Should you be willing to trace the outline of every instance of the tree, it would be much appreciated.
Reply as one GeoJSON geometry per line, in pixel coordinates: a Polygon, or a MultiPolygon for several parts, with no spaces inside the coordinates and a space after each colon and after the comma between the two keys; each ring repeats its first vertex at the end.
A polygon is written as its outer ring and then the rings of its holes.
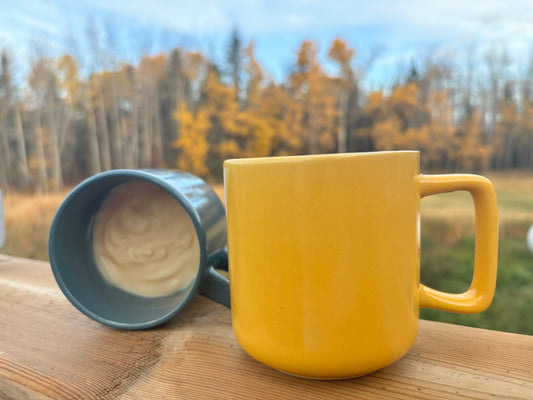
{"type": "Polygon", "coordinates": [[[72,133],[71,125],[74,115],[78,113],[83,113],[83,106],[84,86],[79,75],[79,70],[77,62],[71,55],[65,54],[58,59],[55,68],[57,71],[57,79],[59,94],[58,111],[59,115],[57,123],[58,137],[58,149],[61,159],[62,169],[65,173],[65,166],[68,162],[73,163],[72,158],[72,154],[65,154],[65,147],[69,141],[74,141],[76,139],[72,133]]]}
{"type": "Polygon", "coordinates": [[[223,61],[218,64],[201,52],[184,48],[174,48],[167,54],[143,55],[137,63],[120,63],[113,50],[116,34],[111,25],[100,29],[92,23],[87,37],[92,56],[83,69],[71,52],[53,60],[42,53],[34,59],[26,85],[17,85],[11,77],[11,57],[4,51],[0,58],[0,186],[18,189],[32,188],[37,191],[59,190],[65,181],[72,184],[81,178],[112,168],[165,167],[176,166],[206,177],[219,178],[225,158],[354,151],[417,149],[421,151],[421,165],[424,170],[482,170],[488,167],[488,159],[495,168],[533,168],[533,62],[519,75],[511,69],[506,51],[491,51],[484,59],[471,50],[465,68],[453,68],[453,57],[413,60],[413,67],[392,86],[364,92],[362,83],[365,69],[348,43],[339,38],[332,41],[326,54],[336,67],[334,74],[321,64],[318,45],[307,39],[297,49],[291,71],[279,82],[271,80],[257,59],[253,41],[244,46],[237,28],[233,30],[223,61]]]}
{"type": "Polygon", "coordinates": [[[15,183],[17,188],[26,190],[31,182],[31,173],[28,164],[25,140],[19,101],[16,97],[16,88],[12,82],[11,73],[11,62],[9,56],[5,50],[0,54],[0,133],[0,154],[3,156],[0,162],[1,170],[6,175],[0,178],[0,185],[5,186],[8,180],[15,183]]]}
{"type": "Polygon", "coordinates": [[[171,51],[166,64],[166,70],[160,82],[159,88],[160,108],[162,122],[164,161],[165,166],[175,164],[176,156],[174,144],[177,139],[178,128],[177,123],[173,115],[180,102],[183,101],[190,105],[190,86],[184,72],[185,57],[183,49],[176,48],[171,51]]]}
{"type": "Polygon", "coordinates": [[[323,152],[330,152],[336,147],[335,136],[337,129],[338,115],[337,100],[332,79],[327,76],[319,63],[317,57],[318,47],[313,41],[304,41],[298,50],[295,70],[289,77],[289,86],[293,100],[301,110],[301,118],[300,122],[307,136],[305,152],[313,154],[323,152]]]}
{"type": "Polygon", "coordinates": [[[258,112],[267,123],[274,133],[271,139],[271,155],[287,155],[302,154],[304,151],[305,142],[307,135],[300,123],[302,118],[302,111],[300,106],[295,102],[286,88],[271,81],[261,92],[260,98],[257,102],[258,112]]]}
{"type": "Polygon", "coordinates": [[[518,154],[520,146],[520,133],[522,121],[518,104],[515,100],[509,85],[504,92],[507,95],[502,99],[502,103],[499,107],[501,116],[492,128],[496,136],[497,140],[496,144],[497,150],[496,157],[499,169],[507,169],[519,166],[518,158],[518,154]]]}
{"type": "Polygon", "coordinates": [[[424,167],[428,170],[440,170],[444,169],[449,171],[453,170],[455,161],[454,157],[450,150],[453,148],[455,132],[454,111],[447,88],[442,88],[439,90],[432,90],[427,94],[426,106],[431,115],[431,120],[429,124],[429,133],[430,137],[427,146],[428,151],[424,154],[422,159],[424,167]]]}
{"type": "Polygon", "coordinates": [[[205,84],[203,92],[203,105],[210,118],[212,126],[209,137],[209,141],[212,147],[211,156],[219,165],[225,158],[240,157],[245,146],[245,131],[242,126],[238,124],[238,117],[240,109],[236,94],[237,88],[224,84],[220,79],[218,72],[215,68],[210,68],[205,84]]]}
{"type": "MultiPolygon", "coordinates": [[[[97,140],[98,144],[98,152],[100,156],[100,170],[104,171],[111,169],[111,161],[110,138],[107,115],[106,108],[106,102],[104,96],[104,91],[107,85],[107,77],[108,73],[105,70],[101,73],[94,73],[89,77],[88,92],[90,105],[86,106],[89,119],[89,129],[92,133],[93,120],[95,128],[94,131],[98,136],[97,140]]],[[[93,166],[97,165],[93,161],[93,166]]]]}
{"type": "Polygon", "coordinates": [[[492,148],[484,143],[482,139],[482,127],[481,116],[478,111],[474,111],[469,117],[463,119],[459,125],[455,137],[455,142],[454,151],[456,160],[458,165],[462,168],[470,171],[481,172],[487,169],[492,148]]]}
{"type": "Polygon", "coordinates": [[[206,110],[200,110],[194,115],[187,107],[183,100],[174,114],[174,118],[178,122],[179,130],[179,138],[175,141],[174,145],[180,152],[177,161],[177,166],[179,169],[189,171],[194,174],[201,176],[207,175],[208,171],[206,164],[206,159],[208,152],[207,134],[211,126],[206,110]]]}
{"type": "Polygon", "coordinates": [[[246,107],[254,107],[260,102],[259,98],[263,89],[261,85],[262,85],[264,78],[264,72],[256,58],[255,53],[255,42],[250,42],[243,50],[246,57],[245,72],[247,77],[246,92],[246,107]]]}
{"type": "Polygon", "coordinates": [[[355,50],[348,47],[345,41],[337,38],[332,43],[328,53],[329,58],[338,64],[340,72],[339,77],[336,83],[338,87],[339,95],[339,119],[338,124],[337,153],[346,152],[348,148],[348,134],[350,102],[350,98],[354,95],[357,90],[356,83],[356,76],[351,64],[353,58],[355,54],[355,50]]]}
{"type": "Polygon", "coordinates": [[[30,86],[32,89],[37,110],[36,111],[35,127],[38,146],[39,169],[41,191],[47,191],[49,184],[52,190],[60,190],[63,186],[63,178],[61,162],[61,137],[60,126],[64,122],[65,116],[63,110],[63,104],[59,96],[60,91],[55,68],[51,59],[45,58],[41,58],[32,65],[32,70],[30,76],[30,86]],[[50,163],[50,174],[45,174],[50,181],[44,182],[45,175],[42,170],[46,170],[47,159],[50,163]]]}
{"type": "Polygon", "coordinates": [[[532,169],[533,167],[533,105],[529,98],[523,98],[523,107],[520,130],[522,142],[520,160],[520,166],[525,168],[532,169]]]}
{"type": "Polygon", "coordinates": [[[239,32],[237,28],[234,28],[232,31],[227,53],[227,60],[229,68],[229,74],[231,81],[236,93],[237,99],[239,99],[241,90],[242,74],[243,60],[242,62],[243,54],[241,41],[239,32]]]}
{"type": "Polygon", "coordinates": [[[166,70],[166,58],[161,54],[155,57],[143,57],[137,69],[139,78],[141,98],[142,105],[140,109],[141,126],[140,135],[141,160],[140,165],[145,168],[155,166],[162,167],[164,158],[163,141],[163,134],[162,127],[159,90],[159,82],[164,78],[166,70]]]}
{"type": "MultiPolygon", "coordinates": [[[[378,108],[383,107],[383,110],[375,110],[374,113],[378,116],[378,120],[370,130],[375,145],[378,150],[382,150],[423,149],[428,147],[430,142],[430,134],[428,125],[430,118],[423,106],[419,102],[419,90],[417,85],[414,81],[409,81],[404,85],[400,85],[396,86],[387,98],[383,98],[383,103],[377,105],[378,108]]],[[[376,101],[376,97],[371,99],[376,101]]]]}

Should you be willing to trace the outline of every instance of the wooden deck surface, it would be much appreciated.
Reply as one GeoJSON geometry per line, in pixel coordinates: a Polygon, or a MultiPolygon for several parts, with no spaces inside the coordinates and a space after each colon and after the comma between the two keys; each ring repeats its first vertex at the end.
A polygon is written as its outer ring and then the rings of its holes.
{"type": "Polygon", "coordinates": [[[312,381],[285,375],[260,364],[246,355],[235,340],[231,326],[230,310],[199,296],[179,315],[162,327],[145,331],[120,331],[103,326],[84,316],[69,303],[57,287],[48,263],[0,256],[0,399],[257,399],[380,399],[477,399],[502,398],[533,399],[533,336],[511,334],[425,321],[421,321],[418,339],[409,353],[398,362],[369,376],[345,381],[312,381]]]}

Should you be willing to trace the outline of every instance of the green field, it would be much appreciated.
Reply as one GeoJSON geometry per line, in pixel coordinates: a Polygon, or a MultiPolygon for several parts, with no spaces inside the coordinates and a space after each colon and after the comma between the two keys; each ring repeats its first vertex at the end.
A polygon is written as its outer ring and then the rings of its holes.
{"type": "MultiPolygon", "coordinates": [[[[496,174],[490,176],[497,190],[500,220],[500,233],[498,278],[495,298],[489,309],[483,313],[471,315],[463,315],[433,310],[420,310],[422,318],[525,334],[533,334],[533,257],[526,245],[527,230],[533,223],[533,173],[516,173],[510,174],[496,174]]],[[[423,198],[421,205],[421,282],[436,289],[453,292],[461,292],[467,289],[472,275],[474,247],[474,214],[472,200],[467,193],[458,192],[423,198]]],[[[9,195],[5,198],[7,233],[6,245],[2,252],[11,255],[46,260],[48,232],[55,211],[67,192],[54,195],[36,196],[9,195]]],[[[223,188],[218,186],[214,188],[223,199],[223,188]]]]}

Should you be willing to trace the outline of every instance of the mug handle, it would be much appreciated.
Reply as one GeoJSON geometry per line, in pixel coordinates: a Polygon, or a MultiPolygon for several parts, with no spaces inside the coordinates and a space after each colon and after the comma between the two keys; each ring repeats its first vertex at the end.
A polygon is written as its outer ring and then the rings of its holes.
{"type": "Polygon", "coordinates": [[[448,174],[446,175],[419,175],[420,191],[420,197],[441,193],[463,190],[469,191],[474,201],[475,211],[475,253],[473,278],[469,289],[463,293],[457,294],[442,292],[420,284],[418,291],[419,293],[420,307],[431,308],[460,313],[476,313],[485,310],[490,304],[493,298],[496,284],[498,245],[498,211],[496,194],[492,183],[486,178],[477,175],[459,174],[448,174]]]}
{"type": "Polygon", "coordinates": [[[216,269],[228,271],[228,259],[227,246],[212,253],[208,258],[207,268],[205,269],[204,276],[199,292],[200,294],[225,306],[230,309],[230,293],[229,280],[217,272],[216,269]]]}

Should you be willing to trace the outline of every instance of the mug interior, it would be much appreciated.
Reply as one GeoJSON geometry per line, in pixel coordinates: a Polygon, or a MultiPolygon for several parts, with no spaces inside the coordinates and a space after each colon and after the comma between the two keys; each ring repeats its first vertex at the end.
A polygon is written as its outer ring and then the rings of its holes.
{"type": "MultiPolygon", "coordinates": [[[[50,233],[49,248],[50,260],[55,277],[60,287],[68,299],[81,311],[90,317],[106,325],[124,329],[142,329],[157,325],[167,320],[181,310],[196,289],[198,278],[185,289],[169,295],[160,297],[141,297],[118,288],[105,280],[94,261],[92,241],[92,229],[95,216],[110,190],[121,184],[138,179],[146,179],[157,185],[150,177],[122,175],[115,175],[93,180],[82,184],[69,194],[56,213],[50,233]]],[[[179,203],[189,212],[186,206],[174,196],[179,203]]]]}

